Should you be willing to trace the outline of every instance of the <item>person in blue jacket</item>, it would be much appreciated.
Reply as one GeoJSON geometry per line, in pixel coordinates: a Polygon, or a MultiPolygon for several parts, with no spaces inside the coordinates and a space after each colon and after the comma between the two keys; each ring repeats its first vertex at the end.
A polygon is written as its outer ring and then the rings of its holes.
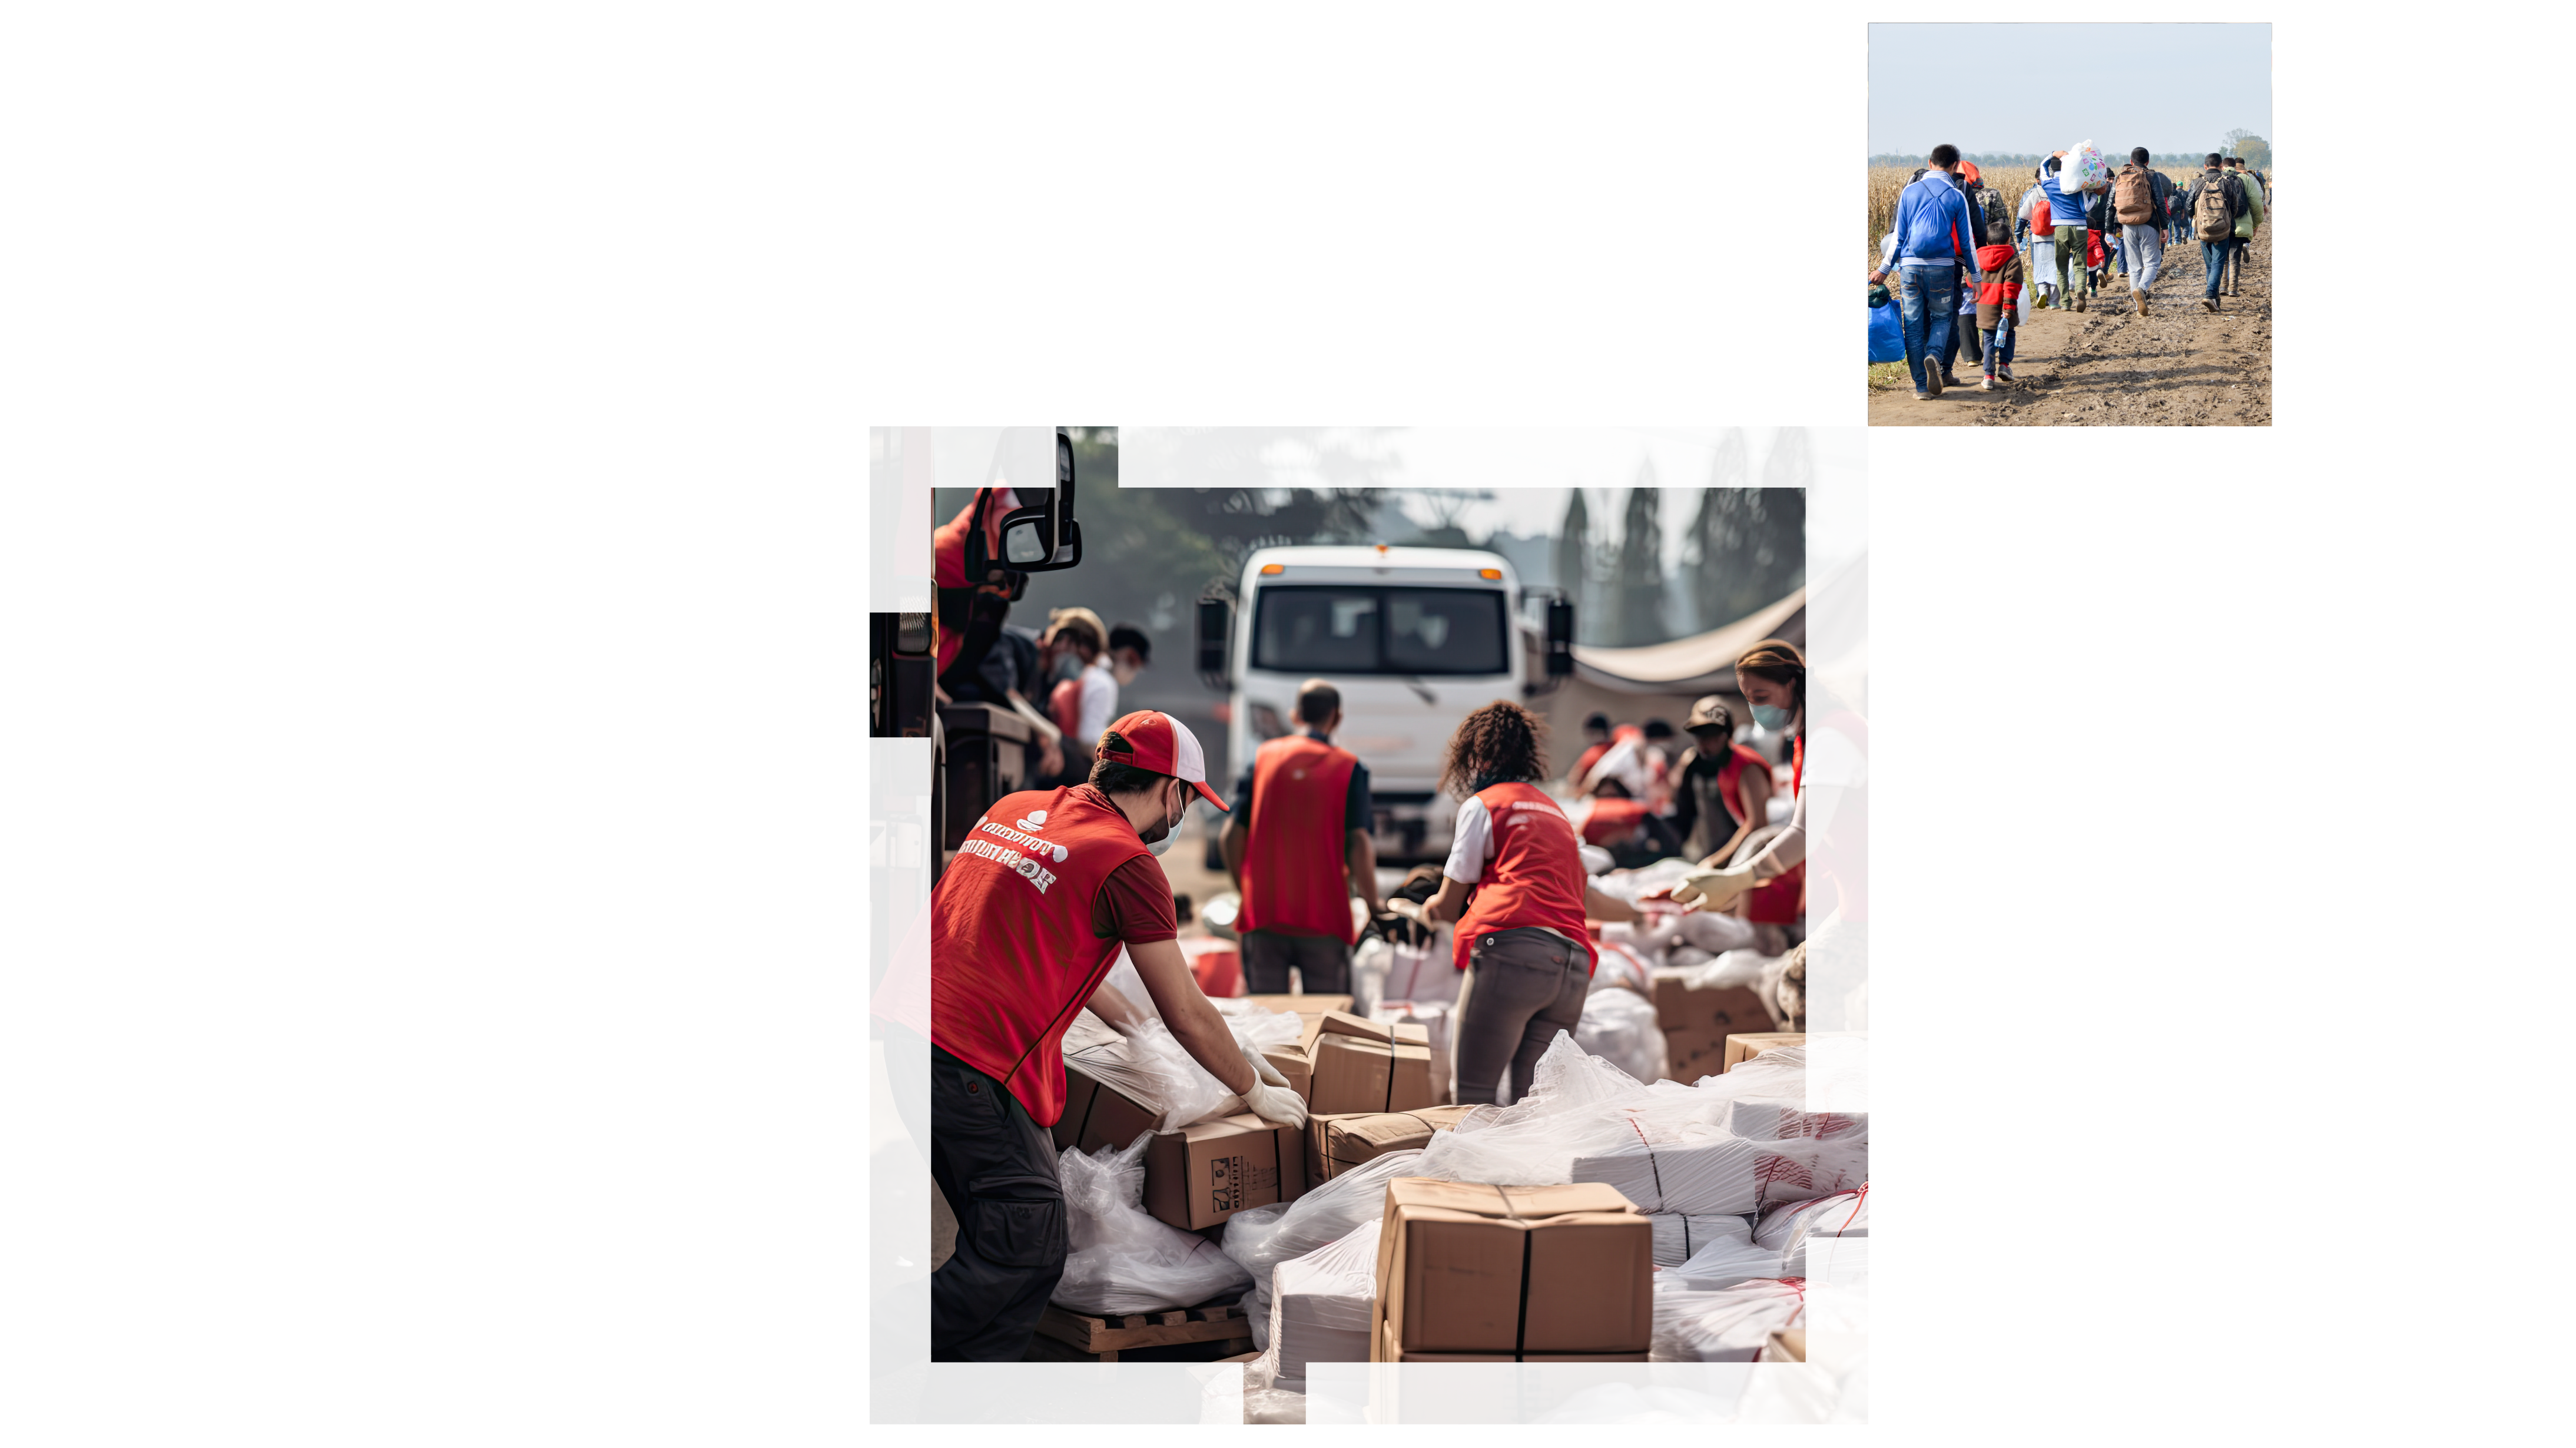
{"type": "MultiPolygon", "coordinates": [[[[1902,280],[1901,317],[1908,362],[1918,400],[1939,396],[1946,381],[1946,358],[1955,355],[1957,310],[1964,274],[1973,272],[1977,232],[1964,198],[1952,175],[1960,160],[1958,148],[1945,143],[1932,148],[1927,170],[1901,193],[1897,210],[1895,270],[1902,280]]],[[[1885,280],[1884,266],[1869,276],[1873,283],[1885,280]]]]}
{"type": "Polygon", "coordinates": [[[2077,280],[2088,280],[2087,237],[2087,200],[2080,188],[2072,191],[2062,189],[2064,152],[2054,153],[2042,167],[2040,185],[2052,209],[2058,289],[2063,304],[2070,301],[2078,311],[2083,310],[2083,291],[2069,283],[2069,267],[2077,280]]]}

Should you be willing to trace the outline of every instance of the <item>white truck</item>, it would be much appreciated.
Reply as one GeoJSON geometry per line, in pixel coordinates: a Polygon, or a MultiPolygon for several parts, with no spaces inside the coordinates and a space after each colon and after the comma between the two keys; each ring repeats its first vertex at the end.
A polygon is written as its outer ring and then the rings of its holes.
{"type": "Polygon", "coordinates": [[[1465,715],[1500,698],[1522,703],[1557,686],[1572,670],[1573,606],[1559,595],[1546,600],[1544,626],[1527,619],[1523,591],[1508,559],[1480,550],[1372,545],[1267,547],[1249,555],[1232,599],[1202,598],[1198,607],[1198,669],[1204,683],[1230,695],[1229,760],[1239,772],[1262,742],[1296,730],[1294,699],[1303,681],[1322,677],[1340,690],[1343,721],[1335,739],[1370,770],[1373,835],[1380,860],[1392,864],[1445,858],[1458,801],[1440,792],[1439,777],[1449,738],[1465,715]]]}

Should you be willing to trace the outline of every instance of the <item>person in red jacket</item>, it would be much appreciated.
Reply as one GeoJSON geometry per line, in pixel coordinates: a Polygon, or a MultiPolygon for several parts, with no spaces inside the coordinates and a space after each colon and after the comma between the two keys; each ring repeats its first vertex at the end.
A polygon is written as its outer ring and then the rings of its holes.
{"type": "Polygon", "coordinates": [[[1323,679],[1303,683],[1294,706],[1304,732],[1264,742],[1242,775],[1220,842],[1228,872],[1243,900],[1238,922],[1245,987],[1252,994],[1287,994],[1292,966],[1307,994],[1348,993],[1352,947],[1359,941],[1350,901],[1356,894],[1373,918],[1384,910],[1378,898],[1367,768],[1354,755],[1329,743],[1341,720],[1338,689],[1323,679]]]}
{"type": "Polygon", "coordinates": [[[954,1255],[932,1275],[932,1356],[939,1361],[1019,1361],[1065,1265],[1068,1229],[1050,1133],[1066,1100],[1061,1044],[1066,1028],[1087,1004],[1116,1024],[1134,1019],[1131,1005],[1101,985],[1125,948],[1159,1016],[1189,1055],[1263,1119],[1302,1126],[1304,1105],[1278,1072],[1237,1040],[1199,989],[1179,948],[1172,890],[1158,863],[1193,795],[1224,808],[1206,784],[1203,752],[1185,726],[1158,711],[1120,717],[1102,737],[1088,784],[1005,795],[978,821],[931,896],[931,1164],[934,1180],[959,1222],[954,1255]]]}
{"type": "Polygon", "coordinates": [[[2022,263],[2005,222],[1992,222],[1977,257],[1980,272],[1976,308],[1984,355],[1984,376],[1979,390],[1996,391],[1998,380],[2008,385],[2015,381],[2008,367],[2014,348],[2015,311],[2023,283],[2022,263]]]}
{"type": "Polygon", "coordinates": [[[1580,858],[1578,835],[1564,808],[1535,783],[1546,776],[1543,722],[1524,707],[1499,700],[1469,714],[1449,742],[1441,787],[1460,800],[1452,849],[1438,891],[1422,909],[1430,920],[1456,920],[1454,965],[1467,972],[1452,1029],[1457,1102],[1494,1103],[1507,1070],[1513,1101],[1529,1092],[1537,1061],[1558,1033],[1577,1028],[1594,964],[1586,920],[1634,921],[1634,908],[1591,887],[1580,858]]]}

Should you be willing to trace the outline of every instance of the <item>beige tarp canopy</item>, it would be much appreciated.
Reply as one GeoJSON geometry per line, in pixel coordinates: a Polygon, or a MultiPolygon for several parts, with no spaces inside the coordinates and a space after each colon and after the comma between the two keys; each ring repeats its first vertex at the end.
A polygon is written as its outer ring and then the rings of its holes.
{"type": "Polygon", "coordinates": [[[1804,647],[1805,590],[1801,588],[1772,604],[1728,625],[1663,644],[1624,648],[1574,646],[1576,681],[1615,693],[1678,696],[1734,692],[1733,664],[1754,642],[1775,637],[1804,647]]]}

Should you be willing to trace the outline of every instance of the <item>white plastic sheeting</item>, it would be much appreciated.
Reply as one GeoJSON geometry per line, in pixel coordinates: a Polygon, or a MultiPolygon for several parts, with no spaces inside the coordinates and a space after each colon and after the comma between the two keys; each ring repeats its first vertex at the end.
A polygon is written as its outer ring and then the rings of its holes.
{"type": "Polygon", "coordinates": [[[1596,990],[1587,997],[1574,1036],[1575,1044],[1588,1053],[1608,1061],[1639,1081],[1653,1081],[1667,1074],[1668,1048],[1651,996],[1647,992],[1615,987],[1596,990]]]}
{"type": "Polygon", "coordinates": [[[1749,1362],[1755,1359],[1771,1333],[1796,1326],[1805,1308],[1805,1284],[1792,1280],[1756,1278],[1715,1292],[1686,1289],[1658,1291],[1654,1299],[1654,1332],[1650,1356],[1653,1361],[1749,1362]]]}
{"type": "Polygon", "coordinates": [[[1866,1154],[1815,1138],[1752,1140],[1730,1131],[1735,1103],[1745,1099],[1799,1099],[1803,1096],[1804,1055],[1793,1049],[1769,1053],[1727,1075],[1704,1078],[1694,1086],[1667,1081],[1648,1087],[1561,1033],[1539,1062],[1530,1095],[1508,1107],[1479,1112],[1435,1137],[1424,1151],[1418,1174],[1511,1185],[1539,1185],[1582,1180],[1614,1184],[1644,1211],[1699,1215],[1752,1212],[1771,1202],[1805,1199],[1860,1184],[1866,1177],[1866,1154]]]}
{"type": "Polygon", "coordinates": [[[1377,1260],[1383,1219],[1369,1221],[1342,1238],[1306,1255],[1278,1263],[1273,1270],[1266,1363],[1270,1385],[1285,1391],[1304,1393],[1308,1362],[1369,1362],[1377,1260]]]}
{"type": "MultiPolygon", "coordinates": [[[[1240,1211],[1227,1221],[1221,1249],[1251,1275],[1254,1285],[1243,1301],[1259,1348],[1269,1346],[1269,1303],[1274,1268],[1280,1263],[1304,1255],[1343,1238],[1367,1223],[1382,1221],[1386,1182],[1398,1176],[1439,1175],[1420,1168],[1423,1151],[1407,1150],[1387,1154],[1317,1186],[1292,1202],[1240,1211]]],[[[1445,1131],[1434,1137],[1435,1142],[1450,1134],[1445,1131]]]]}
{"type": "Polygon", "coordinates": [[[1654,1235],[1653,1260],[1658,1268],[1676,1267],[1702,1247],[1721,1240],[1750,1242],[1752,1224],[1745,1216],[1732,1214],[1691,1215],[1660,1213],[1650,1215],[1654,1235]]]}
{"type": "Polygon", "coordinates": [[[1192,1306],[1248,1285],[1251,1277],[1243,1267],[1197,1234],[1173,1228],[1141,1209],[1144,1175],[1143,1156],[1150,1136],[1142,1135],[1124,1149],[1103,1148],[1089,1155],[1069,1147],[1060,1155],[1059,1174],[1067,1208],[1070,1252],[1051,1301],[1070,1310],[1104,1315],[1144,1312],[1192,1306]]]}

